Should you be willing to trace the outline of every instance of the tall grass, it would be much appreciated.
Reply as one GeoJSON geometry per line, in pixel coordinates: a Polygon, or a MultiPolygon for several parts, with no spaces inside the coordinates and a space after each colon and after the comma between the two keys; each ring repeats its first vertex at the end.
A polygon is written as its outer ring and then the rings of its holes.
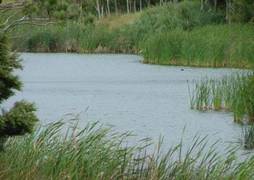
{"type": "Polygon", "coordinates": [[[64,22],[59,24],[55,24],[43,27],[26,26],[18,29],[13,32],[12,35],[16,36],[13,46],[20,51],[40,51],[51,52],[58,51],[93,52],[107,51],[105,52],[138,52],[138,44],[148,37],[153,35],[158,32],[170,31],[176,28],[180,28],[185,30],[189,30],[197,26],[202,26],[211,23],[218,23],[222,19],[215,11],[209,11],[210,13],[201,12],[199,3],[191,2],[183,2],[178,4],[172,3],[167,4],[164,6],[151,8],[146,10],[141,14],[132,18],[126,18],[123,16],[119,18],[124,20],[124,22],[120,21],[116,18],[111,18],[111,23],[107,22],[110,18],[106,19],[104,24],[103,19],[98,21],[98,22],[87,24],[72,22],[64,22]],[[116,28],[112,28],[106,24],[112,24],[116,28]]]}
{"type": "Polygon", "coordinates": [[[242,123],[246,120],[251,123],[254,122],[254,92],[254,88],[253,73],[247,74],[249,75],[239,74],[230,76],[226,76],[221,79],[213,79],[205,78],[200,81],[195,83],[195,86],[191,93],[191,108],[200,110],[204,111],[208,110],[212,110],[221,111],[221,110],[228,111],[232,111],[234,115],[234,122],[242,123]]]}
{"type": "Polygon", "coordinates": [[[59,52],[100,53],[139,53],[145,57],[144,63],[172,65],[202,66],[211,67],[230,67],[249,68],[253,66],[254,60],[254,29],[252,24],[240,24],[224,25],[224,15],[217,11],[217,12],[210,9],[200,10],[200,4],[196,2],[185,1],[180,3],[166,3],[165,6],[149,8],[134,18],[126,19],[122,17],[125,21],[123,23],[115,18],[111,18],[112,22],[107,22],[103,23],[103,19],[93,23],[84,23],[72,21],[63,22],[46,26],[33,26],[27,25],[18,28],[11,33],[13,40],[13,49],[20,51],[35,52],[59,52]],[[107,24],[115,24],[113,29],[107,24]]]}
{"type": "Polygon", "coordinates": [[[207,149],[206,138],[193,138],[193,145],[185,151],[183,149],[183,142],[173,147],[166,152],[162,153],[160,143],[155,149],[154,153],[148,149],[149,142],[144,141],[132,146],[127,146],[126,143],[128,139],[129,133],[120,134],[113,131],[112,129],[106,128],[97,123],[92,123],[88,125],[83,129],[78,130],[75,125],[74,128],[64,129],[64,124],[60,121],[43,128],[39,128],[34,134],[15,138],[9,139],[5,147],[5,152],[0,152],[0,178],[3,179],[152,179],[209,179],[247,179],[253,177],[254,158],[252,157],[241,163],[236,157],[235,151],[229,149],[223,157],[216,152],[216,144],[207,149]]]}
{"type": "Polygon", "coordinates": [[[146,32],[136,25],[131,25],[125,26],[120,29],[115,29],[111,30],[102,25],[84,25],[77,23],[70,22],[59,25],[52,25],[44,27],[34,27],[26,26],[21,28],[13,33],[14,37],[13,49],[20,51],[39,52],[79,52],[83,53],[88,52],[128,53],[136,53],[141,52],[145,59],[144,62],[147,63],[196,66],[217,67],[232,67],[249,68],[253,66],[254,60],[254,31],[252,25],[212,25],[199,28],[195,28],[191,31],[187,31],[180,29],[171,30],[162,33],[146,32]]]}
{"type": "Polygon", "coordinates": [[[129,53],[134,53],[136,52],[133,40],[135,39],[128,29],[119,29],[109,30],[106,26],[100,25],[86,24],[82,24],[74,22],[65,22],[61,24],[55,24],[47,26],[39,27],[24,26],[17,30],[12,32],[13,42],[13,48],[19,51],[38,52],[77,52],[81,53],[90,52],[101,52],[122,53],[120,52],[129,53]]]}
{"type": "Polygon", "coordinates": [[[249,68],[253,66],[254,62],[254,34],[253,25],[245,25],[235,24],[233,25],[211,25],[199,28],[196,28],[189,32],[181,29],[176,29],[176,30],[163,33],[159,33],[152,36],[142,43],[141,44],[142,53],[145,59],[144,63],[151,63],[173,65],[203,66],[210,67],[232,67],[249,68]]]}
{"type": "Polygon", "coordinates": [[[245,149],[254,149],[254,126],[253,124],[251,125],[244,125],[242,129],[242,136],[240,140],[240,141],[242,145],[245,149]]]}

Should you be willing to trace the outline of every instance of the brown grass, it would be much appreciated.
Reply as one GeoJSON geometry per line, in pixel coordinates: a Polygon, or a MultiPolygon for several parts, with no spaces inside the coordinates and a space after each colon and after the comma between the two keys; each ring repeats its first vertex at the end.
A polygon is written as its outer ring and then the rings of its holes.
{"type": "Polygon", "coordinates": [[[107,26],[110,30],[115,29],[123,27],[123,26],[132,24],[140,17],[141,13],[139,12],[135,13],[120,15],[113,15],[102,18],[95,23],[98,25],[102,25],[107,26]]]}

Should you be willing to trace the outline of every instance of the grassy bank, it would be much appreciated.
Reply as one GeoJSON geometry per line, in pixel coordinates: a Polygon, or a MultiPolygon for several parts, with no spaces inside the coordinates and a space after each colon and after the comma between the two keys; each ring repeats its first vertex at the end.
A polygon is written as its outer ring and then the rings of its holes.
{"type": "Polygon", "coordinates": [[[69,129],[63,137],[63,123],[59,122],[37,130],[34,134],[15,138],[8,141],[5,148],[5,152],[0,152],[0,178],[3,179],[149,179],[153,180],[158,179],[248,179],[253,177],[254,158],[252,157],[241,163],[237,160],[236,155],[234,150],[229,150],[224,157],[220,156],[217,152],[215,146],[211,146],[208,151],[205,151],[206,143],[206,138],[193,138],[193,146],[184,152],[182,143],[173,147],[166,153],[161,153],[160,146],[156,147],[154,153],[149,153],[147,145],[150,141],[143,141],[134,146],[126,146],[128,138],[128,133],[122,134],[116,133],[111,129],[106,128],[96,123],[88,125],[83,130],[78,130],[77,128],[69,129]]]}
{"type": "Polygon", "coordinates": [[[32,52],[52,52],[105,53],[135,53],[143,55],[146,63],[169,65],[203,66],[210,67],[233,67],[248,68],[252,67],[254,60],[254,31],[253,25],[243,24],[226,25],[224,21],[222,12],[209,10],[209,13],[204,11],[200,11],[200,4],[186,1],[181,3],[175,4],[170,3],[160,7],[149,8],[141,13],[105,17],[93,23],[84,23],[72,21],[65,21],[60,23],[43,26],[22,26],[11,33],[13,40],[13,48],[19,51],[32,52]]]}
{"type": "Polygon", "coordinates": [[[15,44],[13,44],[13,48],[19,51],[32,52],[54,52],[105,53],[138,53],[144,56],[144,63],[171,65],[201,66],[208,67],[230,67],[249,68],[253,67],[254,59],[254,30],[253,25],[243,25],[239,24],[229,25],[211,25],[194,29],[190,31],[179,29],[161,33],[147,32],[155,35],[141,36],[138,28],[132,28],[125,26],[120,29],[113,29],[109,30],[105,25],[83,25],[76,23],[70,22],[62,25],[52,25],[45,27],[39,27],[29,30],[29,26],[21,28],[14,37],[15,44]]]}

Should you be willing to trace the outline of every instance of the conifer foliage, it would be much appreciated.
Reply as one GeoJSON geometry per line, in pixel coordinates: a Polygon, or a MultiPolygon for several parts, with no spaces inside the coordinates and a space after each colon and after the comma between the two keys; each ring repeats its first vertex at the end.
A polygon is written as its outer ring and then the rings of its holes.
{"type": "MultiPolygon", "coordinates": [[[[0,114],[0,150],[3,150],[4,143],[8,138],[12,136],[23,135],[27,133],[31,133],[38,119],[35,114],[36,109],[34,104],[25,101],[21,101],[15,103],[13,107],[8,111],[3,110],[0,114]]],[[[0,34],[0,108],[3,108],[1,104],[10,97],[14,95],[17,90],[21,90],[22,84],[18,77],[19,76],[14,75],[14,69],[22,69],[21,63],[16,54],[11,52],[9,48],[8,41],[7,37],[3,34],[0,34]]]]}

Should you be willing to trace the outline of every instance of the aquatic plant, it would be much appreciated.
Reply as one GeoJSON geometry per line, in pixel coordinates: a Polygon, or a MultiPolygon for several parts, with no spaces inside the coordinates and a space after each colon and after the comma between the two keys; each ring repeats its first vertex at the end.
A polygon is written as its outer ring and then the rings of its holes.
{"type": "Polygon", "coordinates": [[[240,141],[242,145],[245,149],[254,149],[254,126],[253,124],[251,125],[244,125],[242,129],[242,136],[240,140],[240,141]]]}
{"type": "Polygon", "coordinates": [[[41,127],[33,134],[22,137],[18,137],[9,139],[6,145],[6,151],[0,154],[0,175],[1,179],[154,179],[227,179],[236,178],[247,179],[254,176],[252,169],[254,161],[254,158],[247,159],[242,163],[236,159],[235,150],[230,149],[226,150],[225,156],[221,156],[216,150],[216,143],[208,148],[207,140],[204,138],[194,137],[192,146],[185,149],[183,141],[166,151],[161,150],[162,141],[160,141],[153,151],[149,140],[143,140],[135,145],[127,145],[130,133],[125,133],[121,134],[98,123],[90,123],[80,130],[75,124],[66,129],[65,123],[61,122],[55,122],[45,127],[41,127]]]}
{"type": "Polygon", "coordinates": [[[165,32],[155,34],[149,37],[140,44],[140,48],[145,59],[144,63],[152,63],[168,65],[202,66],[209,67],[232,67],[249,68],[253,67],[254,59],[253,51],[254,47],[254,33],[252,25],[242,25],[234,24],[232,25],[210,25],[194,29],[190,31],[185,31],[181,29],[177,29],[165,32]]]}
{"type": "Polygon", "coordinates": [[[206,110],[227,111],[232,111],[234,115],[234,122],[242,123],[246,120],[252,124],[254,115],[253,112],[254,105],[254,101],[253,73],[244,74],[238,74],[229,76],[225,76],[220,79],[213,79],[205,78],[195,83],[195,88],[192,89],[191,94],[191,108],[204,111],[206,110]]]}

